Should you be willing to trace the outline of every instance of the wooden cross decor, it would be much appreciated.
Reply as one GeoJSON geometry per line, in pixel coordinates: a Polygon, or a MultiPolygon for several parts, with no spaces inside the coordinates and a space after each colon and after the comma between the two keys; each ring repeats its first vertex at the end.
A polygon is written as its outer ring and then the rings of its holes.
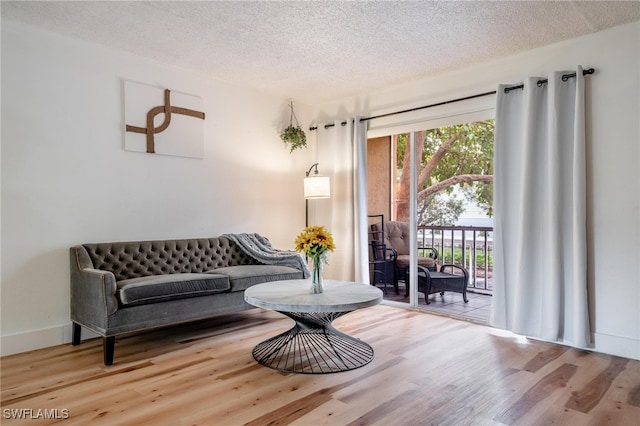
{"type": "Polygon", "coordinates": [[[146,134],[146,153],[155,153],[154,135],[167,129],[171,122],[172,113],[190,116],[204,120],[206,113],[185,108],[177,107],[170,104],[170,89],[164,89],[164,105],[154,107],[148,111],[146,118],[146,128],[129,125],[126,125],[126,131],[137,133],[146,134]],[[157,127],[154,127],[154,120],[155,116],[164,113],[164,123],[157,127]]]}

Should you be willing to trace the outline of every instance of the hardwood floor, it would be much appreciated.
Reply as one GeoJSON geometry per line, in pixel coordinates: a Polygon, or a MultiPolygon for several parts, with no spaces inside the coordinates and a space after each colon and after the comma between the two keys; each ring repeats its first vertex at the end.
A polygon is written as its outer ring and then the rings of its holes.
{"type": "MultiPolygon", "coordinates": [[[[472,322],[485,325],[489,324],[489,320],[491,311],[492,295],[468,292],[467,291],[468,303],[464,302],[461,293],[446,292],[444,295],[436,294],[429,295],[430,304],[426,305],[423,293],[418,293],[418,303],[416,309],[420,311],[442,315],[457,319],[461,319],[472,322]]],[[[401,284],[400,294],[395,294],[394,289],[389,289],[384,296],[384,300],[409,304],[409,297],[404,296],[404,288],[401,284]]]]}
{"type": "Polygon", "coordinates": [[[284,374],[256,364],[251,355],[253,345],[292,326],[292,321],[276,312],[255,309],[206,321],[117,339],[114,366],[103,367],[101,339],[86,340],[79,346],[64,345],[2,358],[2,424],[125,425],[324,425],[636,425],[640,425],[640,361],[593,353],[525,339],[473,323],[381,305],[348,314],[333,323],[340,329],[369,343],[375,350],[375,359],[367,366],[347,372],[323,375],[284,374]],[[20,414],[28,420],[11,418],[20,414]],[[33,418],[39,416],[59,419],[33,418]]]}

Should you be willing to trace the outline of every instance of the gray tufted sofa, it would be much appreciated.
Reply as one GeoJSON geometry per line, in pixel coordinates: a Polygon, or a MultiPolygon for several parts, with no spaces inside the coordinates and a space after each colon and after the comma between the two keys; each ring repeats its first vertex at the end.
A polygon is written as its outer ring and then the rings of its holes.
{"type": "Polygon", "coordinates": [[[287,266],[262,264],[246,254],[231,240],[223,236],[214,238],[84,244],[70,247],[71,292],[70,309],[73,326],[72,345],[78,345],[81,341],[81,328],[85,327],[103,337],[105,366],[113,364],[116,335],[206,318],[219,314],[254,308],[244,301],[244,289],[256,284],[271,281],[303,278],[303,271],[287,266]]]}

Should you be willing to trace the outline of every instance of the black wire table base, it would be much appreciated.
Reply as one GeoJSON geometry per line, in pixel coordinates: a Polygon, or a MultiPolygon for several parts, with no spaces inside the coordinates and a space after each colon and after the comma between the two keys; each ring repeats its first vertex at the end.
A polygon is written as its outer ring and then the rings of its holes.
{"type": "Polygon", "coordinates": [[[252,354],[255,360],[262,365],[279,371],[310,374],[323,374],[347,371],[361,367],[371,362],[375,353],[369,344],[343,333],[334,328],[330,322],[349,312],[308,313],[304,312],[279,312],[293,319],[296,323],[290,330],[259,343],[253,350],[252,354]]]}

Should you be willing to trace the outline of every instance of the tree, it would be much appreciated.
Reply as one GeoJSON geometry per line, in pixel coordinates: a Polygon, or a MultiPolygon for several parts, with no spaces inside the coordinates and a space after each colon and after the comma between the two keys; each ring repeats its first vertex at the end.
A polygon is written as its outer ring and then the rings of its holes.
{"type": "Polygon", "coordinates": [[[447,225],[451,225],[455,223],[460,215],[464,210],[464,204],[461,199],[444,197],[441,192],[428,196],[418,204],[418,224],[447,225]]]}
{"type": "MultiPolygon", "coordinates": [[[[494,125],[493,120],[487,120],[415,132],[416,148],[416,156],[420,159],[419,172],[417,183],[418,193],[417,200],[421,211],[419,224],[430,224],[429,218],[433,218],[437,214],[443,215],[444,211],[428,213],[431,204],[433,210],[442,209],[442,203],[435,195],[441,193],[451,193],[457,184],[467,198],[478,203],[490,216],[492,212],[493,166],[493,145],[494,125]]],[[[395,135],[398,149],[397,166],[400,171],[400,181],[396,201],[396,220],[409,221],[409,191],[410,163],[409,134],[395,135]]],[[[455,220],[461,211],[455,215],[455,220]]]]}

